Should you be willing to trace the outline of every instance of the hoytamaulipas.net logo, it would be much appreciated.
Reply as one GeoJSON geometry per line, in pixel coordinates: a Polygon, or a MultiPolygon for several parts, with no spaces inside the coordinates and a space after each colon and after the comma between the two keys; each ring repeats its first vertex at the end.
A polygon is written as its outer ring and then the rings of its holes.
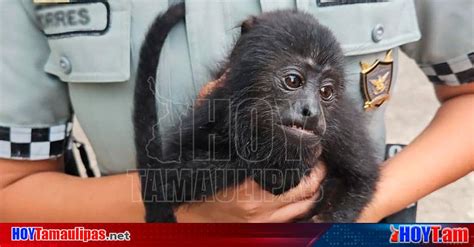
{"type": "Polygon", "coordinates": [[[89,229],[82,227],[76,227],[69,229],[46,229],[42,227],[11,227],[11,240],[14,241],[79,241],[83,242],[96,241],[131,241],[131,235],[129,231],[119,232],[109,232],[104,229],[89,229]]]}
{"type": "Polygon", "coordinates": [[[390,243],[432,243],[434,244],[441,243],[445,244],[450,243],[454,244],[463,243],[469,243],[469,228],[465,227],[454,227],[438,225],[401,225],[390,225],[391,234],[390,239],[390,243]]]}

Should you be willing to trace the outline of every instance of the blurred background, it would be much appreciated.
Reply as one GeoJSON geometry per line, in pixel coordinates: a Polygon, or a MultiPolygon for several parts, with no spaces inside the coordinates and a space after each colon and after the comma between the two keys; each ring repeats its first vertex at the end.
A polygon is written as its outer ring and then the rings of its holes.
{"type": "MultiPolygon", "coordinates": [[[[399,70],[398,81],[394,88],[393,97],[390,99],[385,120],[387,128],[387,143],[394,143],[407,144],[413,140],[429,123],[434,115],[439,104],[435,96],[432,84],[426,78],[416,64],[404,54],[400,52],[399,70]]],[[[418,202],[417,222],[474,222],[474,174],[472,171],[469,175],[427,196],[418,202]]],[[[74,135],[79,141],[87,143],[87,139],[80,127],[77,120],[75,120],[74,135]]],[[[87,148],[92,160],[92,168],[95,174],[99,175],[93,153],[89,145],[87,148]]],[[[82,168],[80,173],[85,174],[85,172],[82,168]]]]}

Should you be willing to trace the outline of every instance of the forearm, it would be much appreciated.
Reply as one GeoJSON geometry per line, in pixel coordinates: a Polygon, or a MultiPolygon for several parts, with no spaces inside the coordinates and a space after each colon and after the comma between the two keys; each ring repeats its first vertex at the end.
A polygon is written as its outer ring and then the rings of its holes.
{"type": "MultiPolygon", "coordinates": [[[[4,184],[0,192],[0,222],[13,221],[17,222],[21,221],[92,222],[139,222],[144,220],[144,210],[140,194],[140,187],[137,173],[124,174],[99,178],[91,178],[85,179],[67,175],[57,171],[41,171],[24,176],[20,173],[15,174],[22,176],[18,179],[9,179],[9,184],[4,184]]],[[[29,164],[15,164],[27,166],[29,164]]]]}
{"type": "Polygon", "coordinates": [[[382,168],[382,176],[373,199],[369,206],[365,209],[360,218],[360,222],[376,222],[382,218],[398,211],[434,191],[460,178],[473,171],[474,165],[474,94],[466,94],[447,101],[441,106],[433,120],[423,133],[416,138],[411,144],[393,158],[387,161],[382,168]]]}

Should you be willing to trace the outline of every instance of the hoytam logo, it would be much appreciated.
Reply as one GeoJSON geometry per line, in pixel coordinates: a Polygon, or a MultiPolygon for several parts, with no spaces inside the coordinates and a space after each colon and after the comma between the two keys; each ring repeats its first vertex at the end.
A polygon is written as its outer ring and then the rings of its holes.
{"type": "Polygon", "coordinates": [[[466,227],[460,227],[456,228],[450,227],[444,227],[440,225],[398,225],[398,227],[394,225],[390,225],[391,234],[390,239],[390,243],[445,243],[443,244],[451,243],[469,243],[469,229],[466,227]]]}
{"type": "Polygon", "coordinates": [[[95,241],[130,241],[131,237],[129,231],[119,232],[108,232],[104,229],[87,229],[83,227],[76,227],[72,229],[45,229],[42,227],[11,227],[11,240],[14,241],[80,241],[84,242],[95,241]]]}

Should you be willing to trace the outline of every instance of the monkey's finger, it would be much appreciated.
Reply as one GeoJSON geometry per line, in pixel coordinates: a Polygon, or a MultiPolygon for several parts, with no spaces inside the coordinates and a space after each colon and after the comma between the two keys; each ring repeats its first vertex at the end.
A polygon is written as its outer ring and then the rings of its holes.
{"type": "Polygon", "coordinates": [[[314,206],[315,202],[319,195],[312,196],[308,199],[302,200],[285,206],[275,211],[269,218],[269,222],[274,223],[294,222],[295,220],[300,219],[306,216],[314,206]]]}
{"type": "Polygon", "coordinates": [[[304,177],[302,181],[296,187],[277,197],[277,199],[281,204],[283,206],[299,201],[307,199],[315,196],[319,191],[319,187],[322,181],[326,175],[326,168],[324,164],[320,163],[312,169],[310,174],[308,176],[304,177]]]}

